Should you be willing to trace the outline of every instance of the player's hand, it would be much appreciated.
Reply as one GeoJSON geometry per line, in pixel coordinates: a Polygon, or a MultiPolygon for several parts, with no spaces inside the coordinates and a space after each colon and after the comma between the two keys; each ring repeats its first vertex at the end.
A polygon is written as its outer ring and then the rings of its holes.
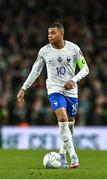
{"type": "Polygon", "coordinates": [[[25,93],[24,89],[21,88],[17,96],[17,101],[20,103],[24,102],[24,99],[25,93]]]}
{"type": "Polygon", "coordinates": [[[70,90],[70,89],[74,88],[75,84],[76,83],[72,80],[70,80],[66,82],[65,86],[64,86],[66,90],[70,90]]]}

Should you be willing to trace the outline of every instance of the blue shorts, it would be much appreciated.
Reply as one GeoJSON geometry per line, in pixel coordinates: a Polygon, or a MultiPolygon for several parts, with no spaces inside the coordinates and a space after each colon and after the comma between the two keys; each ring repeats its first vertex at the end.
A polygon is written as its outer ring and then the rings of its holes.
{"type": "Polygon", "coordinates": [[[66,108],[68,116],[70,116],[75,117],[77,113],[78,107],[78,98],[70,97],[65,96],[59,93],[53,93],[48,96],[49,98],[50,103],[53,110],[57,110],[57,109],[62,107],[66,108]]]}

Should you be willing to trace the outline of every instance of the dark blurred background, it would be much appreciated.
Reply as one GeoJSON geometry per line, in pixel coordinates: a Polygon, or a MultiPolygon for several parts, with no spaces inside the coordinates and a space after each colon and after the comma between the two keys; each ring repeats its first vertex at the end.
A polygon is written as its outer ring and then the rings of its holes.
{"type": "Polygon", "coordinates": [[[47,29],[52,22],[60,22],[64,24],[65,30],[65,39],[73,42],[80,46],[86,59],[90,69],[90,74],[83,80],[79,84],[79,109],[76,124],[85,126],[94,125],[107,125],[107,21],[106,0],[92,0],[88,1],[84,0],[30,0],[21,0],[20,2],[16,0],[1,0],[0,3],[0,125],[16,125],[20,126],[43,125],[57,125],[57,120],[49,104],[45,86],[46,69],[44,69],[41,75],[28,91],[26,93],[26,100],[24,104],[18,104],[16,100],[17,93],[28,75],[35,60],[39,49],[43,46],[48,43],[47,36],[47,29]]]}

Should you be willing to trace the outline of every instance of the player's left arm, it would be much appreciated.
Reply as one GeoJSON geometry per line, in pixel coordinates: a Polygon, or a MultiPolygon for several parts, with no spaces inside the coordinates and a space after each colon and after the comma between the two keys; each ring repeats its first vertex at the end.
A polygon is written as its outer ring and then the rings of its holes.
{"type": "Polygon", "coordinates": [[[83,55],[80,49],[78,47],[78,50],[75,56],[75,60],[76,66],[77,64],[80,70],[72,79],[66,82],[64,88],[65,86],[65,89],[69,90],[73,88],[75,86],[75,82],[76,83],[86,76],[87,75],[89,74],[89,68],[85,59],[83,56],[83,55]]]}
{"type": "Polygon", "coordinates": [[[76,60],[75,61],[78,66],[80,70],[72,79],[75,83],[76,83],[82,79],[82,78],[87,77],[85,76],[89,74],[89,68],[85,59],[80,49],[79,49],[77,54],[76,55],[76,60]]]}

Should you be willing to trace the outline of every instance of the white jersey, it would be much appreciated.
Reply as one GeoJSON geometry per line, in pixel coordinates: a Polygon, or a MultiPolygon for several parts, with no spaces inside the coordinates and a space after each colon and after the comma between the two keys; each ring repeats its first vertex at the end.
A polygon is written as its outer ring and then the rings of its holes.
{"type": "MultiPolygon", "coordinates": [[[[22,88],[26,90],[28,88],[29,88],[39,75],[41,72],[45,64],[46,64],[47,72],[47,77],[46,84],[48,95],[52,94],[53,93],[58,92],[66,96],[73,97],[78,97],[78,91],[77,82],[73,89],[67,90],[66,90],[64,86],[66,82],[74,78],[75,80],[75,75],[76,63],[80,58],[84,58],[81,52],[79,47],[73,43],[69,42],[70,41],[65,41],[65,46],[61,49],[57,49],[53,48],[51,44],[48,44],[40,49],[37,59],[34,64],[32,70],[24,84],[22,88]]],[[[82,76],[85,77],[86,73],[85,72],[84,76],[82,72],[82,76]]],[[[81,76],[80,79],[82,78],[81,76]]]]}

